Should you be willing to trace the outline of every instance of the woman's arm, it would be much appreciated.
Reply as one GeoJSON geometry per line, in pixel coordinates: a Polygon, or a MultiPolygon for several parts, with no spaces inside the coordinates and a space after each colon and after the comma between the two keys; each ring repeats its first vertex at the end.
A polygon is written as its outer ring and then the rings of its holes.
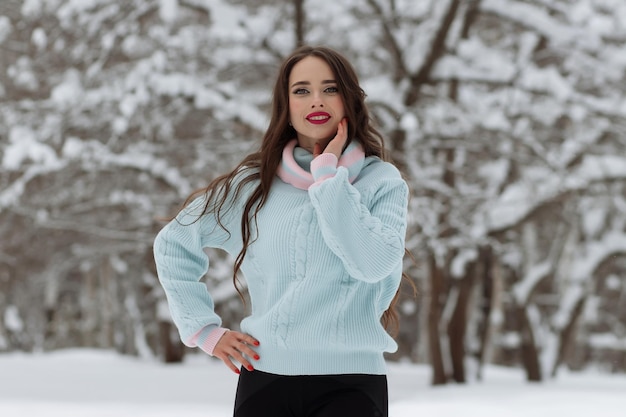
{"type": "MultiPolygon", "coordinates": [[[[257,360],[260,358],[250,346],[259,346],[259,341],[249,335],[221,327],[221,318],[214,312],[214,302],[201,278],[206,274],[209,266],[209,259],[203,249],[209,247],[227,249],[226,242],[231,245],[240,240],[218,224],[215,214],[211,212],[202,214],[206,199],[202,197],[197,199],[179,213],[177,217],[163,228],[156,237],[154,244],[154,255],[159,279],[165,291],[172,317],[178,329],[184,344],[191,347],[198,347],[209,354],[218,357],[234,372],[240,373],[233,361],[238,361],[248,369],[254,370],[248,358],[257,360]]],[[[226,226],[242,214],[231,204],[220,219],[226,226]]]]}
{"type": "Polygon", "coordinates": [[[349,274],[357,279],[369,282],[377,282],[389,276],[400,264],[404,255],[408,196],[408,187],[395,167],[386,163],[376,163],[375,170],[361,180],[371,182],[367,185],[373,194],[368,208],[362,201],[361,195],[355,186],[349,183],[347,169],[343,167],[336,168],[337,160],[335,155],[325,152],[312,162],[311,169],[316,182],[308,191],[316,212],[322,234],[328,246],[342,261],[349,274]]]}
{"type": "Polygon", "coordinates": [[[215,344],[225,329],[220,330],[221,319],[214,311],[214,304],[205,283],[200,281],[208,270],[209,260],[203,248],[209,246],[219,247],[225,233],[215,222],[213,214],[209,214],[199,217],[204,205],[204,198],[198,198],[185,208],[157,234],[154,244],[154,257],[160,282],[165,291],[171,315],[179,331],[183,343],[191,347],[199,347],[211,354],[215,344]]]}

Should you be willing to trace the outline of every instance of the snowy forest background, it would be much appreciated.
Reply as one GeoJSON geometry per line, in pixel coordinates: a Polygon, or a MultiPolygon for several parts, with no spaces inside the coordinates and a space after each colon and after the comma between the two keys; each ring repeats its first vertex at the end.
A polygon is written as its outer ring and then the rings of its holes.
{"type": "MultiPolygon", "coordinates": [[[[258,144],[266,124],[270,92],[279,62],[299,43],[324,44],[341,50],[356,66],[373,113],[412,189],[407,246],[417,262],[407,258],[406,270],[420,289],[416,299],[406,287],[401,304],[400,350],[388,359],[431,364],[433,385],[480,376],[484,363],[519,367],[532,382],[548,378],[564,366],[575,370],[592,367],[611,372],[626,372],[626,2],[622,0],[246,0],[3,0],[0,4],[0,351],[46,351],[72,347],[93,347],[176,362],[188,353],[172,328],[152,259],[152,238],[189,193],[230,168],[258,144]]],[[[227,327],[235,328],[244,311],[231,281],[232,261],[220,253],[211,253],[215,260],[206,279],[227,327]]]]}

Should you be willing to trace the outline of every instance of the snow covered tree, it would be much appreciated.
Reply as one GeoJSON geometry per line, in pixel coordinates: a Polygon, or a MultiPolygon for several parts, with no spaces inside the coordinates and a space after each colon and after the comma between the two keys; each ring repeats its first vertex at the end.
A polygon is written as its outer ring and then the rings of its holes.
{"type": "MultiPolygon", "coordinates": [[[[189,192],[226,170],[257,144],[266,122],[271,85],[279,62],[299,43],[327,44],[344,52],[356,66],[376,120],[413,190],[407,246],[419,261],[416,268],[407,259],[407,271],[420,283],[420,301],[405,297],[401,303],[400,352],[394,356],[433,363],[433,384],[468,380],[465,364],[475,362],[479,378],[482,363],[522,364],[530,380],[540,380],[564,365],[578,369],[593,361],[613,370],[626,370],[624,342],[626,338],[626,162],[624,136],[626,129],[626,4],[619,0],[409,0],[283,1],[130,0],[125,2],[53,0],[6,0],[0,8],[0,350],[98,346],[135,354],[161,354],[168,360],[180,360],[182,352],[171,327],[151,257],[151,242],[164,217],[171,216],[189,192]]],[[[244,314],[231,281],[232,261],[217,252],[207,279],[226,323],[235,322],[244,314]]]]}

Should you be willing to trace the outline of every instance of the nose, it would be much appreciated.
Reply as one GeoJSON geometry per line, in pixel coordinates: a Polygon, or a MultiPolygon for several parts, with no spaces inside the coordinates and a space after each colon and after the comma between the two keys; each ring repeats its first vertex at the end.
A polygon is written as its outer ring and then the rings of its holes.
{"type": "Polygon", "coordinates": [[[315,93],[317,94],[314,94],[312,104],[311,102],[311,107],[314,108],[319,107],[323,108],[324,106],[323,101],[320,94],[319,93],[315,93]]]}

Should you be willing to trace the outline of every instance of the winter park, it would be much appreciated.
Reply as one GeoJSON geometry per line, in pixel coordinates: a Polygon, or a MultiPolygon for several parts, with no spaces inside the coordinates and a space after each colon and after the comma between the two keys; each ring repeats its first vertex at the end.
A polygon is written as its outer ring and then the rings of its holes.
{"type": "MultiPolygon", "coordinates": [[[[289,335],[320,330],[313,342],[325,347],[322,358],[345,355],[336,346],[366,334],[357,330],[369,317],[395,348],[384,353],[390,417],[626,416],[626,0],[125,0],[3,0],[0,4],[0,417],[95,417],[232,416],[239,377],[215,354],[238,332],[253,308],[275,308],[271,321],[289,375],[289,335]],[[269,197],[254,218],[259,236],[246,233],[239,216],[233,234],[251,237],[246,262],[237,274],[237,250],[205,248],[202,256],[189,255],[200,281],[188,284],[221,320],[221,327],[188,335],[174,322],[176,315],[188,319],[195,297],[176,306],[161,264],[155,238],[193,192],[233,169],[259,147],[272,122],[273,87],[282,62],[300,45],[324,45],[342,53],[356,70],[373,125],[384,139],[388,157],[408,190],[403,249],[391,237],[383,204],[345,205],[365,220],[347,232],[327,237],[350,216],[336,209],[336,223],[325,223],[324,194],[344,171],[342,151],[327,145],[325,153],[335,153],[336,173],[306,185],[314,206],[319,237],[293,218],[298,211],[269,197]],[[393,299],[399,324],[383,329],[380,309],[372,303],[355,322],[342,310],[358,288],[373,291],[369,274],[386,276],[384,247],[407,252],[396,260],[399,287],[376,287],[374,303],[393,299]],[[275,301],[268,278],[245,280],[283,262],[294,266],[293,302],[275,301]],[[312,299],[304,278],[333,263],[344,265],[350,276],[333,283],[328,298],[312,299]],[[290,241],[258,248],[269,228],[268,206],[289,226],[290,241]],[[362,278],[337,239],[352,237],[367,270],[362,278]],[[319,239],[333,256],[317,263],[311,248],[319,239]],[[319,325],[323,311],[336,312],[331,326],[319,325]],[[284,312],[312,306],[306,320],[284,312]],[[251,303],[251,294],[267,293],[267,301],[251,303]],[[294,250],[281,257],[279,244],[294,250]],[[290,334],[279,324],[286,317],[290,334]]],[[[345,175],[349,201],[383,201],[393,193],[374,192],[345,175]]],[[[331,115],[335,91],[324,89],[327,112],[315,112],[311,123],[319,130],[331,115]]],[[[354,125],[332,130],[348,137],[354,125]]],[[[288,184],[279,168],[273,183],[288,184]]],[[[270,355],[261,339],[261,362],[270,355]]],[[[300,125],[288,123],[302,141],[300,125]]],[[[364,160],[377,157],[365,147],[364,160]]],[[[323,159],[318,149],[307,154],[323,159]]],[[[236,346],[255,346],[251,339],[236,346]]]]}

